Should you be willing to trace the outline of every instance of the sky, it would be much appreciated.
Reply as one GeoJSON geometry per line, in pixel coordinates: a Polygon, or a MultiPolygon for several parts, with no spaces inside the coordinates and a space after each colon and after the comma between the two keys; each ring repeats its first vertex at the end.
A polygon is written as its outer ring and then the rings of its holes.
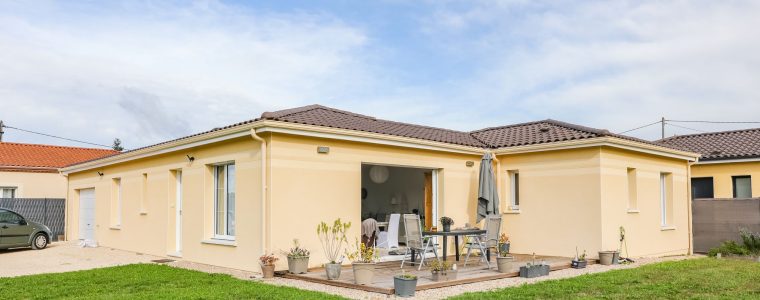
{"type": "MultiPolygon", "coordinates": [[[[107,145],[119,137],[126,148],[135,148],[258,117],[264,112],[316,103],[385,119],[466,131],[549,118],[619,132],[667,118],[677,120],[760,121],[760,1],[404,1],[398,0],[370,1],[0,1],[0,118],[9,126],[107,145]]],[[[690,129],[667,126],[666,135],[684,134],[760,126],[756,124],[677,123],[690,129]]],[[[86,146],[82,144],[7,129],[3,141],[86,146]]],[[[659,125],[628,133],[639,138],[659,139],[659,125]]]]}

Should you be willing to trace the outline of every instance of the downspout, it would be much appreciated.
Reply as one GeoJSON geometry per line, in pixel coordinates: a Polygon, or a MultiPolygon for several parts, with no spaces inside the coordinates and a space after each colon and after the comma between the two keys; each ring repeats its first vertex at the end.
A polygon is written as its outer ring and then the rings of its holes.
{"type": "Polygon", "coordinates": [[[693,255],[693,238],[692,209],[693,201],[691,193],[691,165],[698,163],[699,158],[697,158],[692,162],[687,161],[687,183],[686,190],[688,202],[687,205],[687,217],[688,225],[687,223],[688,233],[688,242],[689,240],[687,255],[693,255]]]}
{"type": "Polygon", "coordinates": [[[261,223],[261,254],[266,253],[266,247],[265,242],[267,234],[266,229],[267,215],[266,211],[268,207],[267,204],[267,191],[268,187],[267,184],[266,171],[267,167],[266,156],[266,142],[263,138],[259,137],[256,133],[256,129],[252,127],[251,132],[251,137],[256,141],[260,142],[261,168],[261,219],[260,217],[261,223]]]}

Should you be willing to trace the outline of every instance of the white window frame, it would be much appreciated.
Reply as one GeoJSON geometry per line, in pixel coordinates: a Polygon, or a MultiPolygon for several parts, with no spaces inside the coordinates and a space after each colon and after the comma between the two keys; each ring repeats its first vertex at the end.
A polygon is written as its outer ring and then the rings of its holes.
{"type": "Polygon", "coordinates": [[[519,170],[509,170],[508,173],[510,181],[510,189],[509,206],[511,210],[520,210],[519,187],[519,170]]]}
{"type": "Polygon", "coordinates": [[[228,230],[228,201],[227,197],[229,193],[227,189],[229,186],[229,181],[228,177],[229,171],[228,166],[236,164],[233,162],[226,162],[213,165],[214,181],[214,192],[213,215],[213,235],[214,239],[229,240],[234,241],[236,236],[227,234],[228,230]],[[218,168],[224,167],[224,180],[225,184],[224,191],[224,197],[223,201],[224,211],[222,226],[224,227],[220,230],[226,234],[218,234],[219,231],[217,227],[218,223],[217,217],[219,212],[217,210],[219,198],[218,185],[219,182],[218,177],[218,168]]]}
{"type": "Polygon", "coordinates": [[[114,178],[113,181],[116,181],[115,188],[116,186],[116,201],[117,209],[115,218],[114,227],[121,227],[122,223],[122,179],[120,178],[114,178]]]}
{"type": "Polygon", "coordinates": [[[9,199],[13,199],[18,198],[17,191],[18,193],[18,187],[8,186],[4,186],[0,187],[0,198],[2,198],[2,197],[5,192],[5,190],[12,190],[12,197],[9,199]]]}

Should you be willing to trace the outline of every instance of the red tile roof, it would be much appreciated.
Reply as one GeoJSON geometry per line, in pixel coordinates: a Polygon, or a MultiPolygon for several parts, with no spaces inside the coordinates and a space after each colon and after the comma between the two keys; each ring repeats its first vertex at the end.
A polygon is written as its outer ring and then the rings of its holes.
{"type": "Polygon", "coordinates": [[[48,145],[0,142],[0,170],[11,171],[22,171],[55,172],[58,168],[85,161],[117,154],[120,152],[112,150],[48,145]]]}
{"type": "Polygon", "coordinates": [[[657,141],[658,144],[703,154],[699,161],[707,161],[750,158],[756,158],[760,157],[760,128],[696,134],[676,136],[657,141]]]}

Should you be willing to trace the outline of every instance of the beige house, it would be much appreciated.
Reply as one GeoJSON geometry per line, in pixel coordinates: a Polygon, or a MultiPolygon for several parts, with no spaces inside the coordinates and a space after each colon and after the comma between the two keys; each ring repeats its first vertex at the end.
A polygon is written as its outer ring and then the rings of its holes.
{"type": "Polygon", "coordinates": [[[659,144],[702,154],[698,163],[692,165],[691,171],[692,197],[696,199],[704,198],[709,199],[735,199],[760,198],[760,145],[760,128],[676,136],[658,141],[659,144]]]}
{"type": "Polygon", "coordinates": [[[67,194],[67,178],[59,173],[58,169],[72,164],[118,153],[112,150],[46,145],[0,142],[0,198],[65,198],[67,194]]]}
{"type": "Polygon", "coordinates": [[[186,260],[258,272],[257,257],[263,253],[288,249],[294,237],[312,252],[310,264],[317,267],[325,262],[314,228],[321,221],[331,221],[337,218],[352,222],[349,236],[358,238],[363,217],[382,219],[391,213],[419,212],[427,226],[436,226],[440,216],[450,216],[458,225],[475,224],[479,163],[483,153],[494,153],[504,223],[502,230],[511,237],[513,252],[573,256],[576,246],[595,256],[596,251],[618,249],[619,226],[626,228],[630,257],[691,253],[690,209],[688,191],[689,166],[699,155],[600,130],[549,120],[464,132],[388,121],[317,105],[264,113],[260,118],[61,169],[69,178],[67,216],[69,238],[95,240],[101,245],[156,255],[176,256],[186,260]]]}

